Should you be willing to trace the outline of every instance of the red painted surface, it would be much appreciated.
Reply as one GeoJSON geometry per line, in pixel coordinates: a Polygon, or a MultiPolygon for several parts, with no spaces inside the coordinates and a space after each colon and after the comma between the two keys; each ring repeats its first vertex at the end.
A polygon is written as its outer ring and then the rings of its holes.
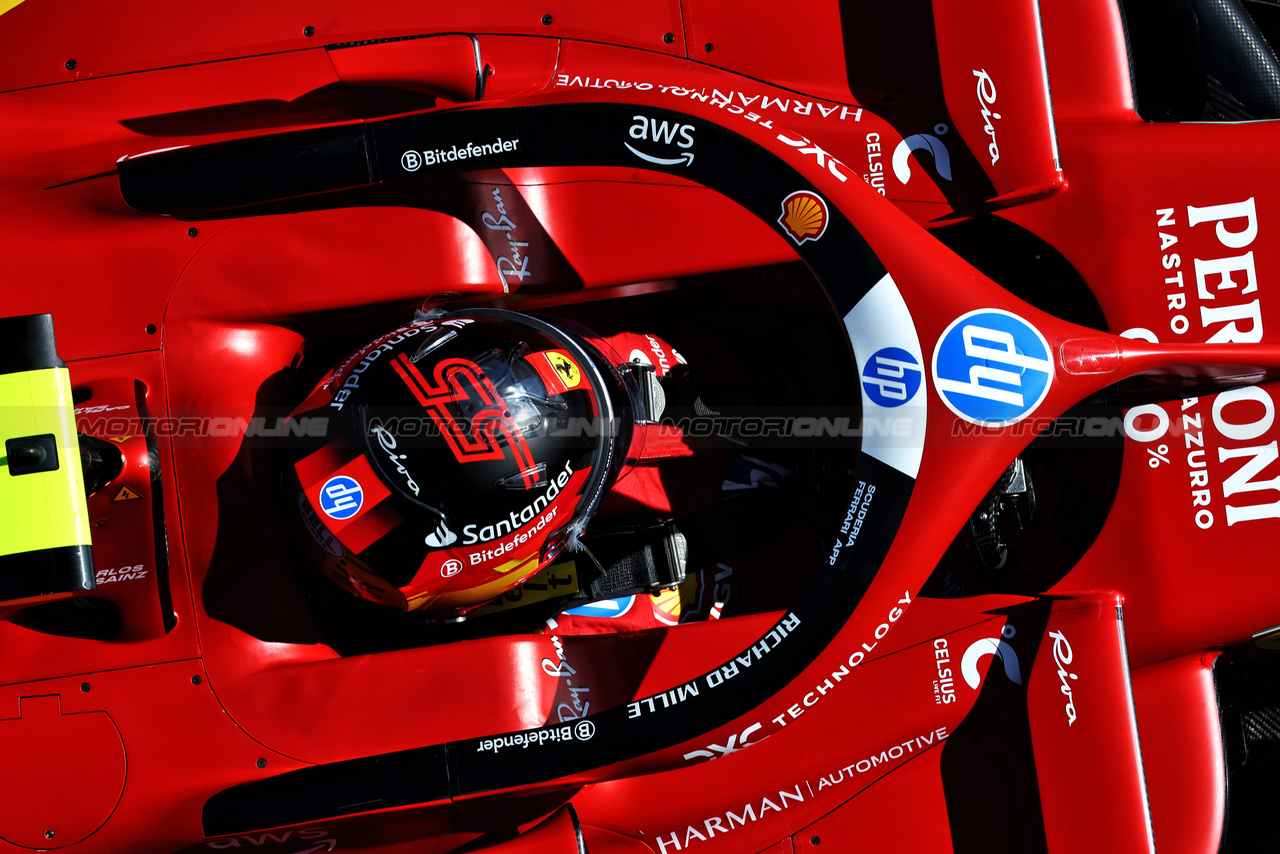
{"type": "MultiPolygon", "coordinates": [[[[281,5],[195,10],[138,1],[118,15],[91,4],[25,2],[0,18],[4,296],[4,315],[51,311],[74,386],[90,390],[83,433],[121,440],[127,473],[89,501],[100,596],[119,605],[124,631],[109,640],[74,638],[0,620],[0,732],[7,745],[0,849],[374,851],[575,850],[564,802],[573,801],[591,851],[798,851],[817,847],[962,851],[989,829],[963,802],[961,727],[1026,718],[1034,775],[1022,817],[1054,851],[1103,831],[1119,851],[1147,847],[1147,811],[1160,850],[1216,851],[1226,810],[1221,738],[1206,651],[1238,643],[1276,624],[1273,384],[1249,385],[1280,370],[1269,284],[1280,272],[1268,230],[1279,213],[1266,169],[1275,149],[1271,124],[1146,124],[1135,119],[1122,29],[1112,3],[1042,2],[1039,17],[1053,105],[1041,90],[1035,4],[1005,3],[972,20],[949,6],[934,12],[940,77],[918,91],[904,84],[894,107],[850,77],[850,45],[878,37],[832,5],[759,12],[698,0],[614,7],[281,5]],[[438,110],[592,102],[674,111],[741,136],[783,160],[856,226],[893,277],[926,360],[951,322],[980,307],[1015,312],[1044,333],[1059,367],[1035,418],[1047,420],[1132,374],[1216,376],[1190,400],[1132,401],[1117,496],[1099,539],[1048,595],[989,594],[942,600],[918,592],[994,480],[1033,437],[1034,430],[971,431],[922,377],[929,417],[918,478],[896,539],[857,610],[810,664],[741,717],[708,727],[700,738],[532,787],[207,839],[200,813],[215,793],[309,765],[576,721],[585,686],[594,712],[647,702],[727,663],[785,615],[785,601],[747,616],[624,635],[506,634],[346,656],[325,643],[295,569],[299,548],[280,500],[279,465],[239,432],[183,428],[213,418],[269,425],[299,403],[292,376],[330,363],[441,294],[493,301],[514,283],[496,268],[480,217],[495,190],[526,218],[540,278],[503,304],[545,310],[696,287],[702,274],[766,275],[754,269],[796,260],[796,243],[737,203],[677,175],[626,167],[551,165],[477,171],[425,199],[188,222],[131,210],[121,199],[115,163],[148,151],[438,110]],[[944,247],[923,228],[994,209],[1059,252],[1100,304],[1110,332],[1083,328],[1024,303],[944,247]],[[1000,160],[991,161],[973,70],[987,68],[998,90],[1000,160]],[[1067,723],[1051,631],[1070,637],[1076,722],[1067,723]],[[172,424],[156,439],[161,480],[151,480],[146,443],[105,416],[172,424]],[[168,574],[157,572],[154,496],[167,527],[168,574]],[[473,105],[476,43],[487,75],[483,101],[473,105]],[[961,665],[972,648],[983,653],[970,686],[961,665]],[[325,44],[436,35],[326,51],[325,44]],[[81,806],[60,814],[55,791],[81,806]],[[112,502],[122,485],[141,497],[112,502]],[[1124,641],[1114,614],[1123,597],[1124,641]]],[[[767,326],[791,293],[759,307],[758,348],[772,359],[767,326]]]]}
{"type": "Polygon", "coordinates": [[[1119,597],[1105,592],[1059,601],[1050,616],[1045,639],[1029,675],[1028,708],[1046,831],[1052,850],[1077,850],[1082,847],[1113,846],[1118,850],[1154,850],[1146,801],[1147,797],[1124,645],[1119,597]],[[1080,821],[1081,815],[1091,816],[1088,822],[1080,821]]]}
{"type": "Polygon", "coordinates": [[[1179,751],[1147,750],[1143,757],[1157,849],[1162,851],[1191,852],[1215,850],[1221,843],[1226,804],[1225,757],[1211,670],[1216,654],[1185,656],[1134,672],[1133,693],[1140,734],[1146,744],[1179,744],[1179,751]]]}
{"type": "Polygon", "coordinates": [[[112,815],[125,783],[125,755],[118,731],[107,713],[99,711],[62,715],[59,696],[27,696],[20,700],[20,717],[0,722],[0,735],[7,743],[4,772],[11,778],[22,776],[25,784],[6,799],[0,819],[6,841],[28,848],[58,848],[82,842],[112,815]]]}

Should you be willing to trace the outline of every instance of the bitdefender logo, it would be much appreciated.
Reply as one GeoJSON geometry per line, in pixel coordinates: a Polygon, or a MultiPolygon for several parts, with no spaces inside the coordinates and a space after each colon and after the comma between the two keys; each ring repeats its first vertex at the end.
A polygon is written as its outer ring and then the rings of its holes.
{"type": "Polygon", "coordinates": [[[407,172],[415,172],[423,166],[432,166],[466,160],[489,155],[518,151],[519,139],[505,140],[500,137],[491,142],[479,144],[470,141],[463,145],[455,145],[448,149],[439,149],[418,151],[414,150],[405,151],[401,156],[400,165],[407,172]]]}

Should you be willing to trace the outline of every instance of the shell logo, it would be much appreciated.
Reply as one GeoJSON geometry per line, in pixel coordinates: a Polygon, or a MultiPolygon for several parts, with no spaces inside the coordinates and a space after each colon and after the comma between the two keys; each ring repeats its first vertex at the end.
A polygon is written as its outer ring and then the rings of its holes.
{"type": "Polygon", "coordinates": [[[651,604],[655,618],[660,622],[667,625],[674,626],[679,624],[682,608],[682,601],[679,588],[673,588],[660,591],[651,595],[651,604]]]}
{"type": "Polygon", "coordinates": [[[810,191],[797,191],[787,196],[782,203],[782,213],[778,222],[798,246],[807,240],[819,240],[824,233],[829,219],[827,205],[821,197],[810,191]]]}

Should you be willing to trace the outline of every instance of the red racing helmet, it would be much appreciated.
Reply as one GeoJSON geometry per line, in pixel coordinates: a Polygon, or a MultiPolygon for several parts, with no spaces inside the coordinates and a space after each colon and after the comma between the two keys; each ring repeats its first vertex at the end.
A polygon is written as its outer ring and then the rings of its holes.
{"type": "Polygon", "coordinates": [[[575,542],[625,463],[638,395],[636,381],[588,342],[588,331],[505,310],[473,309],[450,313],[432,312],[363,346],[326,377],[293,416],[308,437],[292,449],[298,508],[320,564],[342,587],[363,598],[397,608],[460,615],[520,584],[575,542]]]}

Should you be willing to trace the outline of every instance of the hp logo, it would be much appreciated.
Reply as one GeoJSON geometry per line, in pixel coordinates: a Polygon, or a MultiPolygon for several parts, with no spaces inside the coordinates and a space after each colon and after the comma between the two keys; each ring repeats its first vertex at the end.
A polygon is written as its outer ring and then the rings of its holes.
{"type": "Polygon", "coordinates": [[[906,350],[895,347],[885,347],[873,354],[863,371],[863,386],[867,395],[874,403],[887,407],[898,407],[912,399],[920,387],[922,371],[915,357],[906,350]]]}
{"type": "Polygon", "coordinates": [[[333,519],[342,520],[350,518],[359,512],[363,503],[363,490],[359,483],[351,477],[339,475],[331,478],[320,489],[320,506],[324,513],[333,519]]]}
{"type": "Polygon", "coordinates": [[[951,323],[940,338],[934,352],[932,370],[935,385],[944,402],[953,413],[970,422],[997,427],[1016,422],[1032,413],[1047,395],[1054,371],[1049,346],[1042,334],[1026,320],[1009,312],[996,309],[982,309],[965,314],[951,323]]]}

